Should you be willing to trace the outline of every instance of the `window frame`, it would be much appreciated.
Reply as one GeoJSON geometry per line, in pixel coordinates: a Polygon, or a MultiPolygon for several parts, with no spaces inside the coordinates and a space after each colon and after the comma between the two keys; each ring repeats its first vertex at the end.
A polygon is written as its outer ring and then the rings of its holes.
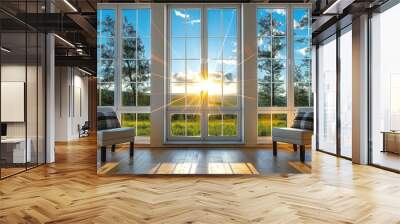
{"type": "MultiPolygon", "coordinates": [[[[312,5],[302,4],[295,4],[291,3],[285,4],[279,4],[258,3],[256,6],[256,11],[255,16],[256,26],[258,26],[257,10],[261,8],[270,9],[286,9],[286,44],[287,42],[286,50],[287,54],[286,61],[286,70],[287,68],[286,77],[286,89],[287,103],[286,107],[279,107],[275,106],[267,107],[259,107],[258,104],[259,99],[258,94],[258,74],[256,75],[257,79],[257,100],[256,104],[257,112],[256,132],[257,136],[257,143],[259,144],[272,143],[272,131],[270,136],[258,136],[258,126],[259,128],[258,114],[271,114],[271,126],[272,124],[272,114],[286,114],[287,121],[287,125],[289,128],[292,124],[297,109],[302,108],[313,108],[314,105],[309,107],[295,106],[295,93],[294,89],[295,85],[294,78],[295,66],[294,59],[295,61],[294,36],[294,9],[302,8],[306,9],[310,9],[312,5]]],[[[258,66],[258,30],[256,27],[255,32],[255,40],[257,41],[256,48],[256,66],[258,66]]],[[[311,93],[315,96],[313,85],[314,80],[312,80],[312,63],[310,66],[311,93]]],[[[309,17],[309,23],[311,26],[311,14],[309,17]]],[[[311,47],[311,41],[310,43],[310,49],[311,47]]],[[[257,73],[258,68],[256,68],[257,73]]]]}
{"type": "Polygon", "coordinates": [[[166,143],[179,141],[187,143],[191,141],[197,143],[205,142],[210,143],[220,143],[233,142],[241,143],[242,139],[243,125],[242,126],[243,106],[243,96],[242,98],[243,88],[242,66],[240,62],[243,60],[242,55],[242,19],[241,4],[231,3],[224,4],[202,3],[195,4],[183,3],[170,3],[166,5],[166,23],[165,60],[165,74],[166,78],[165,85],[165,105],[169,105],[171,101],[171,88],[170,84],[171,66],[170,61],[172,60],[171,37],[172,24],[171,19],[171,10],[176,8],[181,9],[200,9],[201,27],[200,37],[201,41],[201,47],[200,49],[201,57],[200,61],[201,65],[201,79],[208,77],[204,74],[208,69],[208,17],[207,10],[213,8],[217,9],[232,8],[236,9],[236,16],[237,58],[237,75],[238,79],[236,83],[238,84],[237,105],[236,107],[209,107],[206,97],[201,93],[201,106],[184,106],[180,107],[168,106],[166,108],[166,114],[164,122],[166,141],[166,143]],[[200,113],[201,127],[201,133],[200,137],[191,137],[171,136],[171,118],[172,114],[190,114],[193,113],[200,113]],[[237,136],[208,136],[208,115],[217,113],[224,114],[237,114],[237,136]]]}
{"type": "MultiPolygon", "coordinates": [[[[119,120],[121,121],[123,113],[132,113],[136,114],[136,121],[137,119],[137,114],[144,113],[151,113],[151,81],[151,77],[152,55],[151,57],[152,48],[151,44],[152,40],[152,9],[151,4],[147,3],[137,3],[133,4],[123,3],[103,3],[98,5],[98,10],[105,9],[111,9],[115,10],[115,34],[114,38],[115,40],[114,77],[114,106],[104,106],[98,105],[98,108],[112,108],[116,113],[119,120]],[[122,35],[123,30],[122,27],[122,10],[127,10],[131,9],[134,10],[137,9],[149,9],[150,13],[149,17],[150,21],[150,28],[149,26],[150,34],[149,38],[150,40],[150,58],[148,59],[150,62],[150,77],[149,81],[150,85],[150,106],[122,106],[122,80],[121,78],[123,57],[122,56],[123,52],[122,51],[123,40],[122,35]]],[[[136,136],[137,141],[141,143],[149,144],[150,140],[151,130],[150,131],[150,136],[136,136]]],[[[150,117],[150,123],[151,121],[151,115],[150,117]]],[[[134,133],[137,135],[137,131],[134,133]]]]}

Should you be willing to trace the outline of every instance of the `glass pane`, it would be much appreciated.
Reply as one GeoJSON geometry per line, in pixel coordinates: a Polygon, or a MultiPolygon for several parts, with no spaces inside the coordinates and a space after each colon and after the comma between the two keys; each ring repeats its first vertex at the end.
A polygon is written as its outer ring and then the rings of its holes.
{"type": "MultiPolygon", "coordinates": [[[[187,27],[186,25],[187,31],[186,36],[191,37],[200,37],[201,35],[201,13],[200,9],[186,9],[187,21],[187,27]]],[[[201,45],[196,45],[199,46],[201,45]]]]}
{"type": "Polygon", "coordinates": [[[209,21],[208,24],[208,36],[211,37],[222,37],[224,31],[222,23],[222,14],[221,10],[217,9],[208,9],[207,13],[208,15],[208,16],[207,20],[209,21]]]}
{"type": "Polygon", "coordinates": [[[307,83],[311,83],[311,59],[303,58],[295,58],[295,65],[294,82],[300,82],[307,83]]]}
{"type": "Polygon", "coordinates": [[[337,82],[336,77],[336,40],[331,41],[322,45],[318,48],[319,62],[318,71],[319,77],[318,76],[319,81],[318,88],[319,93],[318,102],[319,107],[318,112],[318,116],[319,120],[318,124],[319,132],[318,136],[319,149],[336,154],[337,145],[336,138],[336,132],[337,134],[336,125],[336,96],[337,98],[336,85],[337,82]]]}
{"type": "Polygon", "coordinates": [[[136,128],[136,113],[121,113],[121,127],[132,127],[136,128]]]}
{"type": "Polygon", "coordinates": [[[171,81],[174,82],[184,82],[186,81],[185,74],[185,61],[183,60],[172,60],[171,63],[171,81]]]}
{"type": "Polygon", "coordinates": [[[183,83],[171,83],[171,106],[185,106],[185,84],[183,83]]]}
{"type": "Polygon", "coordinates": [[[287,127],[287,115],[285,114],[272,114],[272,127],[274,128],[278,128],[287,127]]]}
{"type": "Polygon", "coordinates": [[[258,38],[258,57],[261,58],[271,58],[271,38],[269,37],[264,37],[262,38],[258,38]]]}
{"type": "Polygon", "coordinates": [[[128,10],[124,9],[123,11],[122,9],[122,27],[123,31],[122,32],[124,37],[135,37],[136,35],[137,28],[136,26],[137,22],[136,21],[137,17],[136,15],[137,11],[135,10],[128,10]]]}
{"type": "Polygon", "coordinates": [[[186,32],[185,31],[186,18],[189,16],[186,14],[184,9],[173,9],[170,11],[171,21],[171,36],[176,37],[184,37],[186,32]]]}
{"type": "Polygon", "coordinates": [[[99,105],[104,106],[113,106],[114,104],[114,84],[112,83],[99,83],[98,86],[100,92],[100,96],[99,105]]]}
{"type": "Polygon", "coordinates": [[[258,136],[261,137],[271,136],[271,115],[269,114],[258,114],[258,136]]]}
{"type": "Polygon", "coordinates": [[[238,80],[237,73],[237,65],[236,60],[224,60],[223,63],[224,81],[227,82],[235,82],[238,80]]]}
{"type": "Polygon", "coordinates": [[[98,41],[99,41],[100,57],[106,59],[114,59],[115,53],[114,39],[110,38],[99,38],[98,41]]]}
{"type": "Polygon", "coordinates": [[[185,57],[185,38],[172,38],[171,41],[171,55],[172,59],[184,59],[185,57]]]}
{"type": "Polygon", "coordinates": [[[259,60],[258,63],[257,70],[258,82],[271,82],[271,60],[269,59],[265,59],[263,60],[259,60]]]}
{"type": "Polygon", "coordinates": [[[150,83],[148,82],[144,82],[142,83],[138,83],[137,85],[138,93],[137,91],[138,97],[137,96],[138,104],[137,106],[150,106],[150,83]]]}
{"type": "Polygon", "coordinates": [[[287,53],[286,48],[287,50],[286,43],[286,37],[274,37],[272,40],[272,58],[281,59],[286,59],[287,55],[287,53]]]}
{"type": "Polygon", "coordinates": [[[211,59],[222,59],[222,53],[224,48],[223,47],[223,39],[221,38],[209,38],[208,41],[208,58],[211,59]]]}
{"type": "Polygon", "coordinates": [[[236,59],[237,57],[237,42],[236,38],[225,38],[223,44],[224,42],[223,49],[223,59],[236,59]]]}
{"type": "Polygon", "coordinates": [[[272,12],[272,35],[277,36],[284,36],[286,33],[286,10],[284,9],[273,9],[272,12]]]}
{"type": "Polygon", "coordinates": [[[198,114],[187,114],[186,116],[187,120],[186,124],[187,132],[187,136],[200,136],[201,130],[200,126],[201,128],[200,115],[198,114]]]}
{"type": "Polygon", "coordinates": [[[258,83],[258,106],[261,107],[267,107],[271,106],[271,84],[264,83],[260,83],[259,85],[258,83]]]}
{"type": "Polygon", "coordinates": [[[187,65],[186,67],[187,73],[187,77],[186,81],[189,82],[200,82],[201,78],[201,64],[200,60],[188,60],[186,61],[187,65]]]}
{"type": "Polygon", "coordinates": [[[223,87],[224,99],[223,97],[224,102],[224,106],[237,106],[238,104],[238,83],[233,83],[225,82],[223,87]]]}
{"type": "Polygon", "coordinates": [[[309,36],[310,34],[310,24],[309,9],[305,8],[297,8],[293,10],[294,26],[293,24],[294,28],[293,32],[295,36],[309,36]]]}
{"type": "Polygon", "coordinates": [[[311,58],[311,42],[310,37],[294,37],[294,46],[295,58],[303,58],[303,57],[307,58],[311,58]]]}
{"type": "Polygon", "coordinates": [[[150,113],[138,113],[137,116],[137,128],[136,135],[139,136],[150,136],[150,127],[151,123],[150,118],[150,113]]]}
{"type": "MultiPolygon", "coordinates": [[[[341,155],[350,158],[352,157],[352,95],[353,97],[352,90],[352,39],[352,31],[348,31],[347,33],[343,33],[340,39],[340,59],[340,67],[341,71],[340,76],[340,125],[341,129],[340,133],[341,135],[340,139],[341,147],[341,155]]],[[[396,75],[392,75],[390,78],[390,88],[388,85],[388,89],[391,89],[391,94],[395,93],[399,93],[400,87],[400,82],[396,84],[396,75]],[[397,91],[393,91],[393,87],[397,87],[397,91]]],[[[396,112],[396,105],[400,106],[398,97],[389,96],[389,97],[393,103],[391,103],[391,113],[396,113],[400,112],[398,109],[396,112]]]]}
{"type": "Polygon", "coordinates": [[[113,60],[100,60],[100,61],[98,64],[98,73],[97,77],[99,82],[113,82],[114,80],[114,73],[115,69],[114,62],[113,60]]]}
{"type": "Polygon", "coordinates": [[[237,115],[235,114],[224,114],[223,117],[223,136],[237,136],[237,115]]]}
{"type": "Polygon", "coordinates": [[[184,136],[186,135],[185,130],[186,123],[185,120],[185,114],[172,114],[171,119],[171,135],[174,136],[184,136]]]}
{"type": "Polygon", "coordinates": [[[287,71],[286,70],[286,60],[272,60],[272,70],[273,74],[272,78],[272,82],[285,82],[286,78],[287,71]]]}
{"type": "Polygon", "coordinates": [[[151,30],[150,19],[150,9],[138,9],[138,31],[139,37],[150,37],[151,30]]]}
{"type": "Polygon", "coordinates": [[[134,60],[123,60],[122,67],[122,72],[121,76],[122,82],[135,82],[136,80],[136,61],[134,60]]]}
{"type": "Polygon", "coordinates": [[[210,80],[207,84],[208,98],[208,105],[211,106],[222,106],[222,83],[220,82],[210,82],[210,80]]]}
{"type": "Polygon", "coordinates": [[[310,84],[300,83],[295,83],[294,86],[295,106],[298,107],[307,107],[312,106],[311,88],[310,84]]]}
{"type": "Polygon", "coordinates": [[[186,96],[187,100],[187,105],[192,106],[199,106],[201,102],[201,87],[200,83],[187,83],[187,92],[186,96]]]}
{"type": "Polygon", "coordinates": [[[136,59],[136,39],[134,38],[125,38],[127,39],[123,39],[122,48],[123,55],[122,57],[126,59],[136,59]]]}
{"type": "Polygon", "coordinates": [[[223,22],[224,34],[225,36],[236,37],[237,33],[237,14],[236,9],[223,9],[223,22]]]}
{"type": "Polygon", "coordinates": [[[208,65],[208,80],[211,81],[222,81],[222,61],[218,60],[209,60],[208,65]]]}
{"type": "Polygon", "coordinates": [[[187,38],[186,41],[186,58],[189,59],[199,59],[201,58],[200,49],[201,43],[200,38],[187,38]]]}
{"type": "Polygon", "coordinates": [[[149,38],[137,38],[137,58],[140,59],[150,59],[151,57],[151,39],[149,38]]]}
{"type": "Polygon", "coordinates": [[[138,73],[137,82],[150,82],[150,61],[148,60],[141,60],[139,61],[138,62],[138,73]]]}
{"type": "Polygon", "coordinates": [[[257,10],[257,35],[260,36],[270,36],[271,34],[271,9],[259,8],[257,10]]]}
{"type": "Polygon", "coordinates": [[[100,35],[103,36],[115,36],[115,10],[107,9],[101,9],[103,10],[98,10],[98,30],[100,31],[100,35]]]}
{"type": "Polygon", "coordinates": [[[287,105],[286,96],[286,84],[282,83],[272,83],[272,106],[283,107],[287,105]]]}
{"type": "Polygon", "coordinates": [[[134,83],[123,83],[122,86],[122,94],[121,92],[122,98],[122,105],[125,106],[136,106],[136,84],[134,83]]]}
{"type": "Polygon", "coordinates": [[[222,115],[220,114],[213,114],[208,116],[208,136],[222,136],[222,115]]]}

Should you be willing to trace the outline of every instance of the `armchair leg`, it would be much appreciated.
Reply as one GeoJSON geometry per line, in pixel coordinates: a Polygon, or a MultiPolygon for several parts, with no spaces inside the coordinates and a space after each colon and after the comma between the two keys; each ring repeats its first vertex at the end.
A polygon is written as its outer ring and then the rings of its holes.
{"type": "Polygon", "coordinates": [[[115,144],[111,146],[113,147],[111,148],[113,153],[114,152],[115,152],[116,145],[115,144]]]}
{"type": "Polygon", "coordinates": [[[101,154],[100,152],[101,156],[101,161],[104,162],[106,161],[106,148],[107,147],[103,146],[101,148],[101,154]]]}
{"type": "Polygon", "coordinates": [[[293,149],[296,153],[297,151],[297,145],[295,144],[293,144],[293,149]]]}
{"type": "Polygon", "coordinates": [[[273,141],[273,156],[277,156],[277,142],[275,141],[273,141]]]}
{"type": "Polygon", "coordinates": [[[134,142],[130,142],[130,156],[131,158],[134,157],[134,142]]]}
{"type": "Polygon", "coordinates": [[[305,146],[304,145],[300,145],[300,158],[301,162],[304,162],[305,160],[305,146]]]}

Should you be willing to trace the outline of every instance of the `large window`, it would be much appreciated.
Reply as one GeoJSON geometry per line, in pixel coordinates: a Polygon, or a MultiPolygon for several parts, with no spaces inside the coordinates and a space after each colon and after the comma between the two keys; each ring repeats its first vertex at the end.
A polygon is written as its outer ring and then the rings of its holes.
{"type": "Polygon", "coordinates": [[[306,8],[294,8],[290,11],[289,8],[279,8],[259,7],[256,14],[257,24],[257,74],[258,94],[257,98],[258,110],[258,136],[260,140],[267,139],[271,136],[272,128],[277,127],[285,127],[289,125],[296,107],[311,107],[313,99],[311,85],[311,40],[310,9],[306,8]],[[291,68],[288,65],[288,60],[292,57],[294,62],[291,68]],[[288,12],[292,13],[292,21],[288,20],[288,12]],[[293,49],[293,54],[290,53],[289,46],[293,49]],[[288,33],[293,33],[289,39],[288,33]]]}
{"type": "Polygon", "coordinates": [[[196,8],[174,8],[169,9],[169,61],[168,115],[169,139],[183,139],[200,140],[211,139],[220,140],[233,139],[240,140],[240,103],[239,98],[240,94],[240,78],[238,70],[239,51],[238,12],[237,7],[217,8],[200,7],[196,8]]]}
{"type": "Polygon", "coordinates": [[[98,10],[98,106],[112,106],[116,111],[123,127],[136,127],[136,136],[147,136],[146,140],[150,134],[150,106],[151,82],[150,78],[151,60],[151,10],[148,8],[129,8],[121,5],[98,10]]]}

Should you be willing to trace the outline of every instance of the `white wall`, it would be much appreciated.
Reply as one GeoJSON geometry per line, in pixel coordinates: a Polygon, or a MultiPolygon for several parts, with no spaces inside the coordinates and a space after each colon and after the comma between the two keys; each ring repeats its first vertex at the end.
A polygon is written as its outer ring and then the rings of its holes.
{"type": "Polygon", "coordinates": [[[55,124],[56,126],[55,141],[69,141],[78,138],[78,124],[83,125],[84,122],[88,120],[88,78],[77,69],[69,67],[56,67],[56,76],[55,107],[55,124]]]}

